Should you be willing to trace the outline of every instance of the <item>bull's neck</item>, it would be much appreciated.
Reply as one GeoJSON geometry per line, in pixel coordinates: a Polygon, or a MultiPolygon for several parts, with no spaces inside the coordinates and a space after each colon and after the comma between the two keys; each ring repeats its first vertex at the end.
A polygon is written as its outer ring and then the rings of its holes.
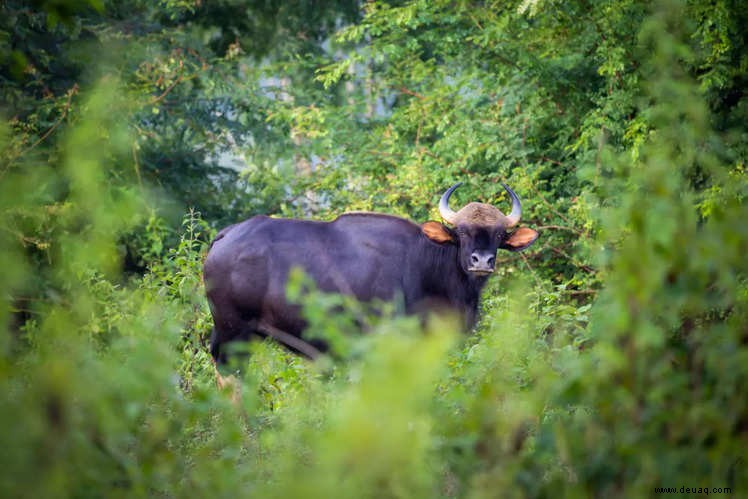
{"type": "Polygon", "coordinates": [[[441,246],[431,245],[431,249],[434,253],[430,262],[433,266],[433,273],[444,287],[440,290],[450,302],[476,308],[482,291],[487,281],[488,276],[476,276],[468,274],[464,271],[459,261],[459,254],[458,247],[454,245],[447,245],[441,246]]]}

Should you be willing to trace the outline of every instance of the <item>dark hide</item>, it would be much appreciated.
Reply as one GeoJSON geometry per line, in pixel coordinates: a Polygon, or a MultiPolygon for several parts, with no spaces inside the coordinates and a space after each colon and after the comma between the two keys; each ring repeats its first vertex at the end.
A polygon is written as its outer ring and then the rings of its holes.
{"type": "MultiPolygon", "coordinates": [[[[450,229],[435,222],[419,225],[401,218],[378,214],[346,214],[331,222],[306,221],[258,216],[223,230],[212,244],[204,264],[204,279],[209,303],[215,324],[211,345],[211,354],[219,363],[226,360],[222,345],[228,342],[268,335],[268,331],[279,331],[294,339],[301,337],[305,324],[297,306],[291,305],[286,301],[286,287],[290,269],[300,267],[314,280],[319,290],[351,295],[364,302],[374,300],[402,300],[406,313],[420,313],[437,308],[445,308],[458,312],[464,319],[467,330],[475,324],[480,293],[489,274],[468,272],[470,255],[476,251],[495,255],[499,247],[511,248],[504,244],[508,234],[501,227],[461,226],[450,229]]],[[[316,349],[324,350],[325,344],[310,342],[316,349]]],[[[288,346],[305,352],[275,336],[288,346]]]]}

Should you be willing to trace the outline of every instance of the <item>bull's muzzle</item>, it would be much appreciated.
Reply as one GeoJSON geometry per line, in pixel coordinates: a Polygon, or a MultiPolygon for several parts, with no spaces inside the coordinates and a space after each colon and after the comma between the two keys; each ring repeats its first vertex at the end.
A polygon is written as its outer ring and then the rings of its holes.
{"type": "Polygon", "coordinates": [[[479,275],[487,275],[494,272],[495,258],[495,254],[488,252],[480,252],[476,251],[471,254],[470,259],[470,265],[468,268],[469,272],[479,275]]]}

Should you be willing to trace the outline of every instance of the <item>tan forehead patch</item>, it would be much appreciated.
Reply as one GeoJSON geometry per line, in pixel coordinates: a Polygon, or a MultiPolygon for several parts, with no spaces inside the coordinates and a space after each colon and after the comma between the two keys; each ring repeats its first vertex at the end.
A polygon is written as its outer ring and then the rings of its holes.
{"type": "Polygon", "coordinates": [[[457,223],[473,224],[480,225],[496,225],[503,221],[505,217],[498,209],[493,206],[483,203],[471,202],[458,211],[455,218],[457,223]]]}

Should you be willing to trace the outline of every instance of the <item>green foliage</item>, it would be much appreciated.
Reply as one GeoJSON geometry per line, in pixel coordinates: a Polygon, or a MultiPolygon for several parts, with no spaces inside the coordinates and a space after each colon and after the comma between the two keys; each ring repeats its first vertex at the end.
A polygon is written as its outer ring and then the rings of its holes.
{"type": "Polygon", "coordinates": [[[303,2],[131,2],[6,2],[0,5],[0,113],[0,262],[0,495],[4,497],[214,496],[309,497],[623,497],[655,495],[655,487],[728,487],[736,497],[748,490],[744,450],[748,444],[748,311],[746,139],[747,12],[739,1],[579,2],[366,2],[358,20],[357,4],[336,1],[319,10],[303,2]],[[218,226],[255,212],[329,218],[346,209],[376,209],[422,221],[437,217],[435,204],[444,187],[467,179],[454,204],[476,199],[506,206],[501,180],[523,195],[524,223],[539,228],[542,238],[525,254],[502,254],[483,299],[481,323],[472,335],[458,338],[450,318],[417,319],[397,316],[398,304],[359,304],[347,297],[322,294],[300,273],[289,282],[288,297],[300,304],[310,323],[309,337],[328,340],[333,354],[313,363],[269,341],[253,343],[237,384],[219,391],[207,344],[212,324],[202,285],[202,261],[218,226]]]}
{"type": "MultiPolygon", "coordinates": [[[[128,186],[137,185],[152,207],[175,229],[185,209],[194,208],[213,221],[228,221],[249,213],[277,211],[282,203],[282,189],[257,188],[251,169],[261,169],[263,183],[271,178],[266,172],[279,163],[293,161],[285,126],[271,127],[267,125],[274,113],[276,91],[264,66],[255,61],[265,58],[296,58],[296,53],[319,52],[319,45],[339,22],[357,17],[356,2],[327,2],[323,7],[302,2],[169,1],[157,2],[135,0],[104,2],[97,0],[37,2],[32,6],[14,0],[0,4],[0,111],[9,118],[13,133],[7,147],[7,169],[22,168],[22,160],[55,163],[66,147],[57,137],[77,117],[80,90],[93,86],[102,75],[115,76],[123,83],[124,108],[116,112],[132,132],[119,168],[106,171],[112,182],[128,186]],[[248,142],[264,146],[250,151],[237,146],[248,142]],[[239,175],[242,168],[249,170],[247,175],[239,175]]],[[[291,183],[294,175],[287,169],[274,170],[281,186],[291,183]]],[[[285,77],[302,77],[307,70],[301,64],[285,77]]]]}

